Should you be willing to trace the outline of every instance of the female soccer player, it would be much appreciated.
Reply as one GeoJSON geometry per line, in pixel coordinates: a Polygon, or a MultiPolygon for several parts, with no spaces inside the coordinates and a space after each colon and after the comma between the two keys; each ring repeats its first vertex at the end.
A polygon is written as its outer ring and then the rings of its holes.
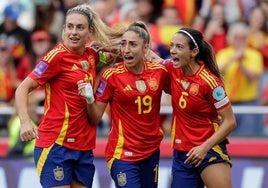
{"type": "Polygon", "coordinates": [[[175,33],[171,41],[170,51],[171,57],[171,62],[164,61],[171,77],[171,89],[173,113],[172,116],[172,128],[171,135],[173,148],[172,181],[171,188],[181,187],[186,188],[203,188],[205,186],[209,188],[232,188],[231,173],[231,160],[227,152],[226,145],[228,142],[226,138],[236,125],[235,119],[228,96],[226,94],[219,70],[211,46],[204,40],[202,35],[199,31],[188,28],[183,28],[175,33]]]}
{"type": "Polygon", "coordinates": [[[93,84],[95,77],[95,67],[99,61],[106,63],[101,52],[101,58],[97,51],[91,48],[85,46],[89,40],[103,41],[106,45],[111,46],[109,39],[117,37],[117,32],[110,29],[103,23],[98,15],[93,11],[89,5],[83,4],[70,9],[67,12],[63,29],[62,36],[63,41],[42,57],[35,68],[16,90],[16,104],[21,124],[21,132],[20,134],[22,141],[28,141],[36,138],[36,144],[34,154],[34,158],[40,180],[42,186],[46,188],[52,187],[57,188],[81,188],[92,187],[93,178],[95,170],[93,162],[94,157],[92,151],[95,147],[96,131],[96,124],[91,124],[88,122],[87,105],[84,100],[77,92],[77,80],[83,80],[93,84]],[[32,124],[28,113],[27,104],[28,94],[39,86],[45,87],[45,98],[44,115],[37,131],[32,124]]]}
{"type": "Polygon", "coordinates": [[[105,153],[106,158],[112,179],[114,180],[116,187],[133,188],[133,187],[156,188],[158,183],[158,169],[160,153],[159,149],[160,143],[163,138],[163,133],[160,122],[160,103],[161,95],[163,90],[168,91],[169,87],[168,74],[167,70],[162,64],[150,62],[144,59],[149,49],[150,39],[149,33],[146,25],[142,22],[135,22],[128,27],[121,39],[121,43],[120,47],[123,60],[124,61],[103,72],[99,85],[96,91],[96,99],[95,103],[91,85],[83,81],[78,82],[78,92],[87,99],[89,118],[93,125],[99,122],[105,110],[107,104],[110,104],[111,114],[111,128],[105,153]]]}

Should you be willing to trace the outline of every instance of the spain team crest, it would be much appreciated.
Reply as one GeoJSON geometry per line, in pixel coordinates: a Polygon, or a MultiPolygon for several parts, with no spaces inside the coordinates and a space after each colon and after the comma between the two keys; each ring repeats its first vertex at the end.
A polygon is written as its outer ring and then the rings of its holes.
{"type": "Polygon", "coordinates": [[[138,80],[137,82],[136,80],[136,84],[135,82],[137,90],[142,93],[146,91],[146,85],[144,81],[145,80],[138,80]]]}
{"type": "Polygon", "coordinates": [[[158,84],[156,78],[149,78],[151,79],[147,80],[149,86],[151,90],[156,91],[158,87],[158,84]]]}
{"type": "Polygon", "coordinates": [[[54,176],[57,181],[60,181],[64,179],[64,172],[62,167],[58,167],[58,166],[54,169],[53,170],[54,176]]]}
{"type": "Polygon", "coordinates": [[[127,182],[126,173],[121,173],[117,174],[117,181],[119,186],[123,186],[126,185],[127,182]]]}
{"type": "Polygon", "coordinates": [[[189,92],[191,95],[197,95],[199,91],[199,85],[195,83],[192,83],[190,87],[189,92]]]}

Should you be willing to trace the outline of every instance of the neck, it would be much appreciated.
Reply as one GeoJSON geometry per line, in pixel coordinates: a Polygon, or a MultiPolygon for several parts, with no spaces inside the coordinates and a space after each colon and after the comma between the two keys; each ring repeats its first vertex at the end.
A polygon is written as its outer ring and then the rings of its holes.
{"type": "Polygon", "coordinates": [[[195,61],[194,63],[190,63],[189,65],[184,68],[183,67],[183,71],[184,75],[193,75],[197,72],[200,67],[201,66],[197,63],[195,61]]]}
{"type": "Polygon", "coordinates": [[[130,67],[127,66],[127,67],[132,73],[137,74],[141,74],[144,70],[144,64],[142,63],[140,64],[138,64],[134,66],[130,67]]]}

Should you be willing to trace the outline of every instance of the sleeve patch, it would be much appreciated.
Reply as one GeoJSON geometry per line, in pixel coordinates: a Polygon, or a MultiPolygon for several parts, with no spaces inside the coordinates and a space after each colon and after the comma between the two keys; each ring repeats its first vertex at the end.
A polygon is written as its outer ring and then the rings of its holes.
{"type": "Polygon", "coordinates": [[[223,88],[224,87],[219,86],[215,88],[214,89],[212,94],[214,99],[218,101],[220,101],[225,98],[226,94],[225,96],[225,92],[223,88]]]}
{"type": "Polygon", "coordinates": [[[34,70],[33,69],[33,74],[39,77],[41,77],[44,72],[45,72],[48,67],[48,64],[44,63],[46,62],[40,61],[36,66],[34,70]]]}
{"type": "Polygon", "coordinates": [[[99,95],[103,95],[105,89],[107,85],[107,82],[103,80],[100,80],[98,87],[96,91],[96,94],[99,95]]]}
{"type": "Polygon", "coordinates": [[[171,59],[166,59],[162,61],[163,66],[164,65],[167,64],[171,62],[171,59]]]}

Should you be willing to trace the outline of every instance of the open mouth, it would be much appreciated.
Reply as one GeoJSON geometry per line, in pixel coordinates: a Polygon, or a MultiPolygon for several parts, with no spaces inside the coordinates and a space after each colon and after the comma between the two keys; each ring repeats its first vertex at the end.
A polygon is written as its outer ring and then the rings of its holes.
{"type": "Polygon", "coordinates": [[[179,62],[179,58],[175,57],[172,57],[173,62],[179,62]]]}
{"type": "Polygon", "coordinates": [[[76,37],[70,37],[70,40],[75,43],[79,42],[80,39],[76,37]]]}
{"type": "Polygon", "coordinates": [[[126,60],[130,60],[134,59],[133,56],[125,55],[124,58],[126,60]]]}

